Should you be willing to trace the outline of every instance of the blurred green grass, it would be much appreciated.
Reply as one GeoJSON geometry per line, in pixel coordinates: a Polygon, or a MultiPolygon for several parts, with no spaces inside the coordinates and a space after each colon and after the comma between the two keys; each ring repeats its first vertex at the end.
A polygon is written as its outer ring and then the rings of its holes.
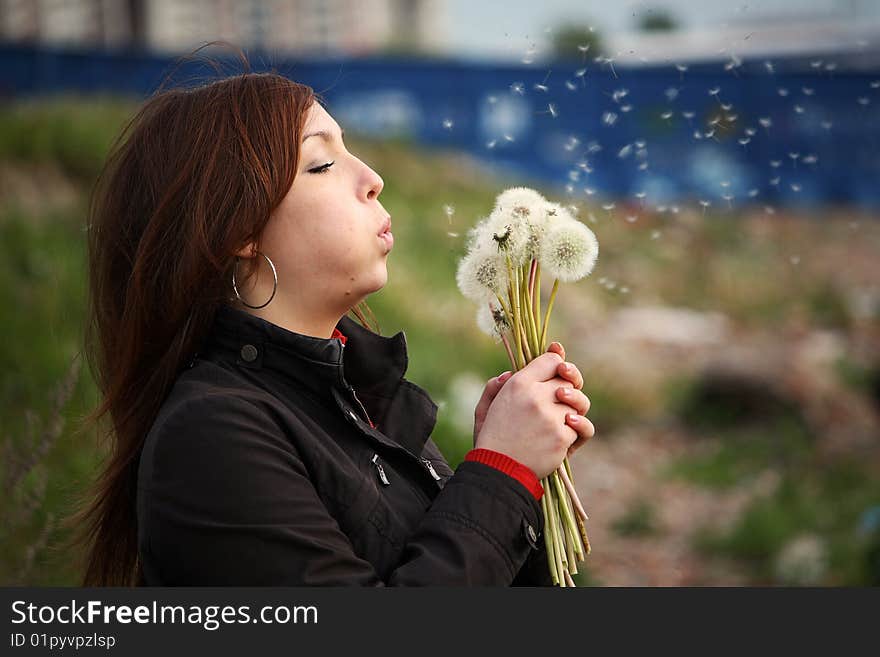
{"type": "MultiPolygon", "coordinates": [[[[0,105],[0,165],[39,182],[48,173],[76,189],[74,198],[55,198],[51,184],[25,204],[7,186],[0,201],[0,301],[5,309],[6,338],[0,346],[0,425],[12,455],[33,449],[27,433],[34,423],[37,442],[52,424],[52,396],[81,347],[85,302],[85,212],[88,194],[113,139],[137,106],[131,100],[111,98],[61,98],[0,105]],[[40,420],[28,422],[28,409],[40,420]]],[[[473,306],[455,288],[455,269],[469,228],[491,208],[496,193],[513,182],[490,178],[473,162],[456,152],[424,152],[401,140],[379,142],[350,138],[347,147],[381,173],[386,183],[381,200],[394,218],[396,245],[389,262],[389,285],[369,299],[385,336],[405,330],[410,352],[408,378],[425,387],[436,401],[451,404],[450,384],[466,371],[486,380],[510,367],[502,348],[476,329],[473,306]]],[[[583,284],[560,295],[553,325],[565,333],[566,295],[586,295],[609,310],[634,300],[600,291],[593,278],[639,281],[644,297],[683,307],[722,310],[742,327],[768,327],[801,313],[814,325],[846,330],[855,321],[843,297],[843,282],[818,258],[814,269],[792,267],[788,256],[832,243],[831,227],[805,221],[794,235],[750,235],[731,217],[708,217],[698,223],[676,222],[646,214],[637,226],[616,221],[597,211],[596,231],[603,249],[595,274],[583,284]],[[650,229],[662,230],[666,239],[653,241],[650,229]]],[[[745,480],[770,464],[780,470],[785,483],[769,498],[756,500],[728,534],[702,534],[695,540],[706,553],[737,559],[754,567],[757,582],[771,577],[774,559],[786,541],[803,530],[816,531],[830,540],[830,582],[856,583],[870,580],[865,554],[872,548],[853,534],[861,510],[880,503],[880,488],[865,464],[853,462],[816,463],[809,435],[785,413],[760,427],[738,428],[725,425],[718,409],[702,403],[681,411],[691,389],[684,383],[669,400],[684,423],[716,433],[720,446],[715,452],[698,451],[677,463],[668,475],[720,490],[745,480]]],[[[0,526],[0,582],[65,585],[78,581],[68,555],[51,548],[65,538],[56,521],[69,511],[71,499],[91,477],[100,454],[92,434],[76,435],[79,420],[94,407],[98,395],[85,365],[60,416],[65,425],[57,440],[17,490],[0,504],[6,519],[33,494],[41,498],[35,512],[23,521],[0,526]],[[37,545],[49,516],[56,518],[46,548],[37,549],[29,569],[27,552],[37,545]]],[[[646,410],[639,399],[609,377],[587,384],[593,422],[610,441],[615,431],[641,422],[646,410]]],[[[453,420],[453,409],[443,405],[433,437],[454,468],[471,446],[472,436],[453,420]]],[[[651,501],[642,499],[617,521],[617,530],[631,537],[649,537],[655,530],[651,501]]],[[[863,391],[869,376],[859,363],[843,361],[839,375],[863,391]]],[[[590,569],[589,561],[575,578],[579,584],[601,584],[601,574],[590,569]]],[[[4,453],[0,474],[11,471],[15,461],[4,453]]]]}

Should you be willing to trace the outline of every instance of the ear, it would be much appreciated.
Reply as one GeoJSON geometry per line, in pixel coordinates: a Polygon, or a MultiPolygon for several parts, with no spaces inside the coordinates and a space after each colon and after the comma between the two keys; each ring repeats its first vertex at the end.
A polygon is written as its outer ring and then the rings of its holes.
{"type": "Polygon", "coordinates": [[[234,253],[237,256],[246,259],[256,257],[257,253],[256,243],[250,242],[243,247],[234,253]]]}

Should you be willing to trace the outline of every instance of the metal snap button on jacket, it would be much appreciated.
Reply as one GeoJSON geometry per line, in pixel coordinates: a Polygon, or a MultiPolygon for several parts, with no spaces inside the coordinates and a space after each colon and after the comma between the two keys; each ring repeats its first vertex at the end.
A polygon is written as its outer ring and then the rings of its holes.
{"type": "Polygon", "coordinates": [[[240,354],[243,361],[249,362],[253,362],[258,356],[258,350],[254,345],[250,344],[245,344],[241,349],[240,354]]]}

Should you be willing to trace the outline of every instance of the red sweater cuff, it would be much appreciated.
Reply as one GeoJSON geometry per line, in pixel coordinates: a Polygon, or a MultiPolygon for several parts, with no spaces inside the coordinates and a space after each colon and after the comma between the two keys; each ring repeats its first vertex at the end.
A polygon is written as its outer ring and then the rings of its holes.
{"type": "Polygon", "coordinates": [[[535,474],[531,469],[505,454],[496,451],[483,448],[471,449],[465,456],[463,460],[481,462],[505,473],[516,479],[526,487],[536,500],[541,500],[544,490],[535,474]]]}

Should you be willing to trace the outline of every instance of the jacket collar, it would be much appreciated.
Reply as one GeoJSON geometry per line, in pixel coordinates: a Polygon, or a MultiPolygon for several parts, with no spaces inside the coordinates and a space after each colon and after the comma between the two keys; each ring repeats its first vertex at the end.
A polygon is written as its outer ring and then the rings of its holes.
{"type": "MultiPolygon", "coordinates": [[[[223,360],[247,369],[271,371],[276,379],[304,387],[320,398],[332,400],[334,389],[351,398],[350,388],[354,388],[356,396],[382,434],[415,454],[420,453],[436,422],[437,406],[424,389],[404,379],[408,364],[407,342],[403,330],[390,337],[375,334],[347,316],[342,317],[335,328],[346,338],[319,338],[293,332],[239,309],[224,304],[219,307],[199,354],[202,358],[223,360]]],[[[376,431],[367,425],[366,432],[376,431]]]]}
{"type": "Polygon", "coordinates": [[[288,377],[292,377],[316,393],[327,395],[329,386],[337,386],[345,390],[351,385],[355,389],[387,394],[395,390],[405,375],[408,365],[406,337],[403,331],[389,337],[378,335],[365,328],[347,316],[343,316],[336,326],[333,335],[342,334],[343,338],[319,338],[294,332],[244,311],[225,304],[219,307],[201,353],[223,356],[246,368],[271,370],[288,377]]]}

